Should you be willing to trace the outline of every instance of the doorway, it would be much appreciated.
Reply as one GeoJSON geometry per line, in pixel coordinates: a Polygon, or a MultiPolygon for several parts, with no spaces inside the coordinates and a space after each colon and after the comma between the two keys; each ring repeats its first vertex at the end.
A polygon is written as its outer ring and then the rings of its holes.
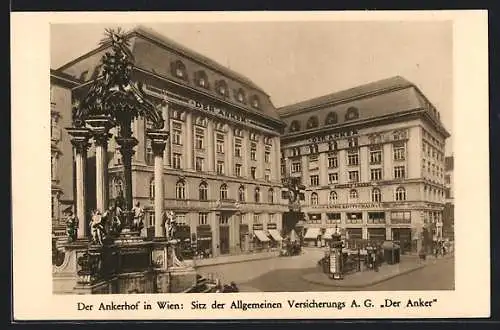
{"type": "Polygon", "coordinates": [[[392,237],[394,241],[399,241],[400,246],[401,250],[401,253],[410,253],[412,249],[411,233],[411,229],[409,228],[393,228],[392,231],[392,237]]]}
{"type": "Polygon", "coordinates": [[[220,214],[219,217],[219,242],[220,254],[228,254],[230,251],[230,233],[229,220],[229,216],[225,214],[220,214]]]}

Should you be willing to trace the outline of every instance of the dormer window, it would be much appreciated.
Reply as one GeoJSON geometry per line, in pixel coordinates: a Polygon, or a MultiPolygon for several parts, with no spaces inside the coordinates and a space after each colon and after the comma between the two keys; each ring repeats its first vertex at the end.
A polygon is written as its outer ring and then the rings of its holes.
{"type": "Polygon", "coordinates": [[[219,95],[226,96],[228,95],[228,89],[227,84],[224,80],[220,80],[216,82],[216,90],[219,95]]]}
{"type": "Polygon", "coordinates": [[[176,71],[175,72],[177,77],[182,78],[184,77],[184,71],[180,68],[176,68],[176,71]]]}
{"type": "Polygon", "coordinates": [[[187,75],[186,66],[179,60],[172,63],[172,74],[178,78],[185,80],[187,79],[187,75]]]}
{"type": "Polygon", "coordinates": [[[289,131],[292,132],[296,132],[300,130],[300,125],[299,121],[295,120],[290,124],[290,126],[289,131]]]}
{"type": "Polygon", "coordinates": [[[257,96],[253,96],[252,101],[251,103],[252,107],[256,108],[260,108],[260,105],[259,100],[257,96]]]}
{"type": "Polygon", "coordinates": [[[318,118],[316,116],[312,116],[308,119],[307,124],[307,129],[310,129],[318,127],[318,118]]]}
{"type": "Polygon", "coordinates": [[[337,123],[338,121],[337,114],[334,112],[330,112],[327,116],[325,120],[325,125],[332,125],[337,123]]]}
{"type": "Polygon", "coordinates": [[[200,87],[207,88],[209,87],[208,80],[208,78],[205,72],[201,70],[201,71],[196,72],[196,79],[197,83],[200,87]]]}
{"type": "Polygon", "coordinates": [[[245,94],[243,90],[243,88],[242,90],[241,88],[236,91],[236,100],[241,103],[245,103],[245,94]]]}
{"type": "Polygon", "coordinates": [[[354,120],[359,118],[359,113],[358,109],[354,107],[351,107],[347,109],[345,116],[345,121],[354,120]]]}

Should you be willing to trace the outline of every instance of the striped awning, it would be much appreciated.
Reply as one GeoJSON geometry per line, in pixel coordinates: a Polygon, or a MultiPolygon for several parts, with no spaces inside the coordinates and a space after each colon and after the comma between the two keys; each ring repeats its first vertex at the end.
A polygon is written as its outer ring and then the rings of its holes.
{"type": "Polygon", "coordinates": [[[257,238],[262,242],[266,242],[270,241],[270,240],[262,230],[254,230],[254,233],[257,238]]]}
{"type": "Polygon", "coordinates": [[[317,237],[321,235],[320,230],[320,228],[308,228],[304,237],[304,239],[317,239],[317,237]]]}
{"type": "Polygon", "coordinates": [[[324,235],[323,234],[324,239],[332,239],[332,235],[336,234],[336,228],[331,227],[327,227],[329,228],[326,228],[324,235]]]}
{"type": "Polygon", "coordinates": [[[276,229],[269,229],[268,231],[272,238],[276,241],[281,241],[282,239],[281,235],[279,233],[276,229]]]}

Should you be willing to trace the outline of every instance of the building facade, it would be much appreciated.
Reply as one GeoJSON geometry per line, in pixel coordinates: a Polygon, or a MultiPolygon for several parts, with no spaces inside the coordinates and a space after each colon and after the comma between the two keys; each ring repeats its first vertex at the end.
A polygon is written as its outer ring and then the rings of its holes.
{"type": "Polygon", "coordinates": [[[282,162],[281,171],[283,176],[298,177],[306,187],[305,197],[301,207],[305,215],[305,239],[320,243],[329,237],[336,227],[349,239],[400,240],[403,251],[415,251],[437,236],[442,223],[445,200],[445,159],[444,154],[445,142],[449,135],[441,122],[439,113],[416,86],[400,77],[395,77],[277,109],[287,126],[281,141],[282,162]]]}
{"type": "Polygon", "coordinates": [[[443,225],[442,236],[446,239],[450,240],[454,240],[454,196],[453,185],[454,159],[453,155],[445,158],[445,197],[446,201],[444,213],[443,218],[443,225]]]}
{"type": "MultiPolygon", "coordinates": [[[[286,209],[286,202],[281,199],[280,147],[280,135],[284,126],[268,95],[248,79],[148,29],[140,27],[129,33],[130,49],[135,61],[133,78],[160,109],[166,122],[165,129],[171,133],[164,154],[164,209],[175,212],[180,234],[185,242],[195,243],[198,251],[210,256],[248,251],[267,247],[280,240],[282,214],[286,209]]],[[[133,196],[134,202],[139,202],[146,212],[145,228],[154,228],[155,221],[164,221],[164,215],[154,215],[154,185],[153,152],[150,140],[145,136],[149,123],[142,119],[137,119],[132,124],[133,133],[138,141],[132,164],[133,196]]],[[[61,67],[56,71],[82,82],[79,86],[72,89],[72,99],[78,99],[83,95],[90,82],[100,76],[100,59],[109,46],[105,45],[61,67]]],[[[123,168],[117,144],[113,138],[108,141],[109,200],[118,197],[123,190],[123,168]]],[[[95,177],[91,168],[93,153],[92,146],[89,151],[87,196],[89,208],[95,207],[95,177]]],[[[116,127],[109,132],[116,135],[116,127]]]]}

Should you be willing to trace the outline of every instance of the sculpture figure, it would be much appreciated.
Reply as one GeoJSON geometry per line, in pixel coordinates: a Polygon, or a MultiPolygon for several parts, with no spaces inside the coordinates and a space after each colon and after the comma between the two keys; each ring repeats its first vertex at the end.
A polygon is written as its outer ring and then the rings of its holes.
{"type": "Polygon", "coordinates": [[[101,213],[99,210],[95,210],[92,215],[90,224],[92,239],[92,243],[96,244],[103,245],[103,241],[105,233],[105,228],[104,226],[105,222],[101,213]]]}
{"type": "Polygon", "coordinates": [[[116,203],[110,205],[107,211],[103,214],[103,218],[105,218],[105,222],[110,224],[109,225],[109,233],[114,236],[118,235],[121,232],[122,226],[123,211],[116,203]]]}
{"type": "Polygon", "coordinates": [[[143,226],[144,210],[140,207],[140,203],[138,201],[133,208],[132,210],[133,214],[133,226],[132,226],[135,231],[139,231],[142,230],[143,226]]]}
{"type": "Polygon", "coordinates": [[[175,214],[173,211],[169,211],[165,214],[166,216],[166,224],[167,238],[170,239],[175,239],[176,225],[177,225],[175,219],[175,214]]]}
{"type": "Polygon", "coordinates": [[[77,237],[78,225],[78,221],[76,217],[71,210],[67,212],[66,227],[67,239],[69,243],[70,243],[75,241],[77,237]]]}

